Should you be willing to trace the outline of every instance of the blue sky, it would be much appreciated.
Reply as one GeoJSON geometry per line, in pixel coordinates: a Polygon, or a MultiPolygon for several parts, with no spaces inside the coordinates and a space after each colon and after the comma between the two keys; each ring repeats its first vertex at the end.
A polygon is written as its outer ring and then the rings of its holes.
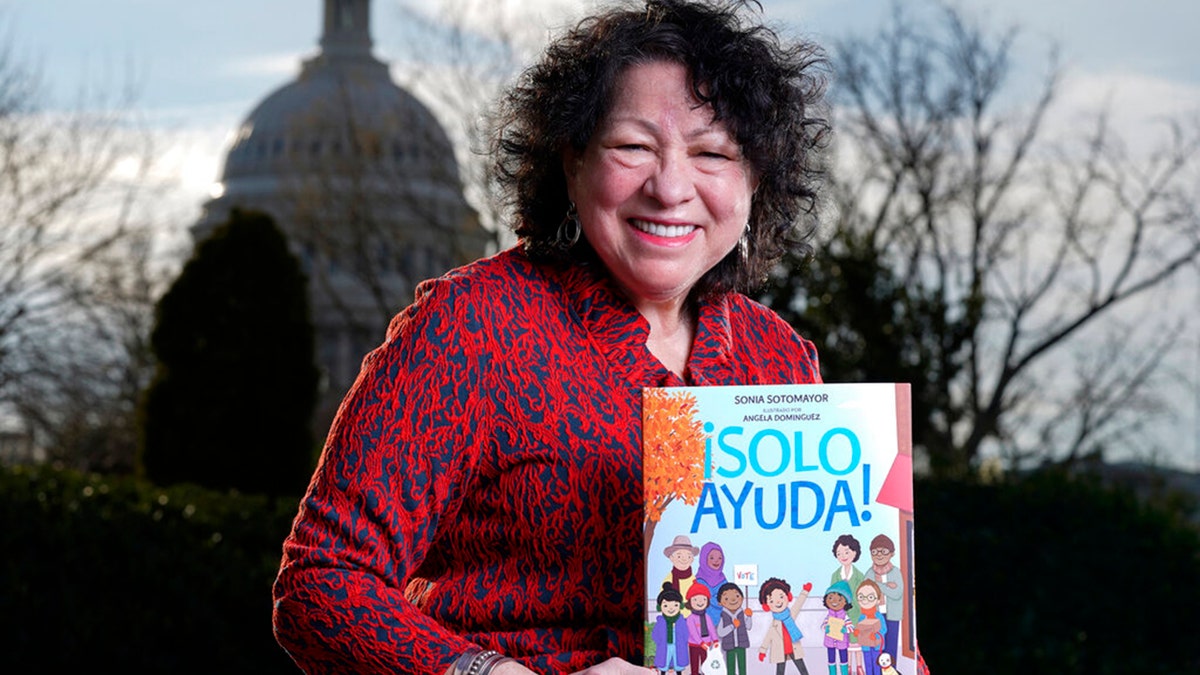
{"type": "MultiPolygon", "coordinates": [[[[131,82],[137,88],[136,109],[161,138],[161,170],[170,174],[168,201],[177,205],[177,220],[184,223],[194,220],[211,184],[218,179],[229,134],[258,101],[296,75],[301,59],[316,52],[323,0],[0,0],[0,28],[16,59],[38,66],[53,98],[68,103],[84,84],[114,87],[131,82]]],[[[1035,84],[1050,43],[1058,43],[1066,73],[1061,99],[1068,111],[1056,122],[1066,128],[1071,108],[1088,111],[1106,103],[1114,108],[1114,123],[1135,142],[1156,116],[1200,111],[1200,53],[1193,34],[1200,23],[1200,3],[1193,0],[956,0],[967,15],[996,26],[1018,25],[1022,31],[1017,47],[1019,81],[1035,84]]],[[[790,32],[829,42],[848,33],[870,34],[885,20],[892,8],[891,0],[762,0],[766,19],[790,32]]],[[[389,61],[402,52],[404,34],[398,0],[374,0],[372,17],[376,54],[389,61]]],[[[1179,434],[1186,438],[1179,462],[1200,469],[1200,414],[1194,410],[1179,434]]],[[[593,3],[589,0],[488,0],[528,6],[535,3],[576,11],[593,3]]],[[[1200,363],[1186,363],[1183,376],[1193,383],[1200,379],[1200,363]]],[[[908,1],[906,11],[928,11],[930,3],[908,1]]],[[[408,0],[429,5],[448,0],[408,0]]],[[[1193,298],[1182,305],[1197,307],[1193,298]]]]}
{"type": "MultiPolygon", "coordinates": [[[[0,0],[0,14],[20,51],[44,64],[46,77],[61,88],[86,77],[120,74],[131,68],[141,86],[140,103],[148,108],[205,107],[227,104],[248,106],[295,70],[297,59],[313,51],[320,29],[322,0],[0,0]]],[[[958,5],[996,25],[1020,24],[1031,48],[1050,38],[1062,44],[1066,63],[1078,74],[1134,75],[1200,87],[1200,51],[1194,47],[1194,30],[1200,23],[1200,4],[1190,0],[1004,0],[959,0],[958,5]]],[[[822,39],[877,26],[890,10],[889,0],[763,0],[766,17],[822,39]]],[[[400,35],[397,0],[374,0],[373,19],[377,52],[386,59],[400,35]]],[[[558,5],[582,7],[580,0],[559,0],[558,5]]]]}
{"type": "MultiPolygon", "coordinates": [[[[19,59],[39,65],[46,83],[58,100],[69,101],[84,83],[110,87],[133,82],[137,92],[137,106],[155,128],[170,130],[178,139],[169,164],[181,175],[181,201],[202,199],[208,185],[218,177],[226,136],[257,101],[297,73],[300,59],[314,52],[320,31],[323,0],[0,0],[0,21],[19,59]]],[[[1023,72],[1032,84],[1051,40],[1060,44],[1072,87],[1068,92],[1084,107],[1114,100],[1129,119],[1142,120],[1155,114],[1200,107],[1200,49],[1194,48],[1192,33],[1200,23],[1200,4],[1192,0],[1005,0],[957,0],[969,15],[998,26],[1019,25],[1023,34],[1016,53],[1028,67],[1023,72]]],[[[891,0],[762,0],[766,19],[789,30],[827,42],[853,31],[867,33],[881,24],[891,10],[891,0]]],[[[402,51],[403,28],[399,0],[373,0],[373,24],[376,53],[386,60],[402,51]]],[[[592,4],[583,0],[524,0],[517,5],[541,4],[570,12],[592,4]]],[[[932,6],[928,3],[906,2],[906,9],[932,6]]]]}

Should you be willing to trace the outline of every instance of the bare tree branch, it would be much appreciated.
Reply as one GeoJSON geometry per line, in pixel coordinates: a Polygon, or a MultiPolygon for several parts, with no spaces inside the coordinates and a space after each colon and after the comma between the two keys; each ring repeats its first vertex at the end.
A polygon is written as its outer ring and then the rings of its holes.
{"type": "Polygon", "coordinates": [[[147,136],[129,124],[128,90],[114,98],[105,92],[82,91],[76,108],[64,111],[47,108],[39,74],[12,58],[13,42],[9,39],[0,44],[0,426],[23,428],[55,459],[65,459],[82,468],[115,468],[131,470],[134,457],[134,407],[148,367],[144,346],[159,285],[144,276],[152,264],[146,253],[156,235],[149,229],[133,226],[135,202],[153,151],[147,136]],[[117,170],[133,168],[135,175],[127,183],[116,180],[117,170]]]}
{"type": "MultiPolygon", "coordinates": [[[[878,284],[895,288],[887,313],[904,322],[885,335],[902,335],[893,348],[862,353],[919,353],[929,410],[916,431],[936,470],[959,472],[975,465],[988,447],[1016,461],[1053,456],[1076,458],[1115,440],[1154,409],[1118,403],[1148,400],[1166,354],[1181,344],[1182,327],[1140,309],[1180,273],[1200,261],[1200,228],[1194,184],[1200,164],[1200,122],[1168,119],[1170,134],[1161,146],[1129,153],[1102,110],[1084,136],[1052,136],[1046,125],[1063,82],[1055,49],[1049,50],[1047,71],[1033,95],[1014,97],[1009,87],[1017,30],[987,31],[955,9],[945,9],[940,24],[917,27],[897,5],[891,25],[876,37],[846,40],[835,47],[841,161],[832,187],[838,212],[827,252],[835,266],[826,273],[802,275],[783,292],[787,306],[813,309],[837,300],[823,284],[846,293],[836,265],[878,260],[878,284]],[[1033,421],[1056,400],[1068,402],[1057,410],[1057,422],[1075,430],[1073,437],[1041,430],[1033,421]],[[1120,327],[1134,313],[1157,327],[1131,334],[1120,327]],[[1057,365],[1072,355],[1089,366],[1063,371],[1057,365]],[[1124,343],[1136,334],[1143,344],[1124,343]],[[1104,360],[1082,357],[1103,352],[1104,360]]],[[[832,309],[828,324],[795,318],[802,330],[849,345],[876,329],[868,325],[839,325],[832,309]]],[[[845,362],[852,373],[894,373],[896,365],[845,362]]],[[[864,303],[848,296],[839,302],[864,303]]]]}

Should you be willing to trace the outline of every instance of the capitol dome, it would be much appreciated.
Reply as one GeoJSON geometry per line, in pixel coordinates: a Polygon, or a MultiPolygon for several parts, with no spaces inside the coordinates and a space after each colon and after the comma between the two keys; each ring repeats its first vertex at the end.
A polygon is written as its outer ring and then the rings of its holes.
{"type": "Polygon", "coordinates": [[[324,30],[318,54],[303,62],[300,76],[269,94],[250,113],[235,132],[217,190],[198,226],[200,235],[228,214],[227,203],[253,201],[296,186],[297,181],[331,180],[337,175],[371,181],[378,190],[396,190],[461,199],[462,190],[451,141],[429,109],[391,79],[387,65],[371,55],[370,0],[325,0],[324,30]]]}
{"type": "Polygon", "coordinates": [[[194,240],[202,240],[236,208],[268,212],[288,238],[308,277],[319,363],[326,378],[317,427],[325,423],[354,377],[363,355],[382,340],[388,320],[411,301],[416,283],[485,255],[492,240],[465,199],[451,140],[429,109],[391,79],[387,65],[371,55],[370,0],[324,0],[324,24],[318,54],[304,61],[298,78],[276,89],[255,106],[233,135],[219,184],[191,230],[194,240]]]}
{"type": "Polygon", "coordinates": [[[306,62],[298,79],[281,87],[264,99],[240,125],[227,158],[222,179],[228,188],[253,179],[270,179],[286,172],[320,172],[342,155],[356,156],[376,165],[372,169],[385,172],[401,171],[416,179],[431,172],[443,177],[457,175],[452,144],[440,124],[423,104],[391,80],[386,66],[366,53],[351,59],[351,54],[333,58],[324,53],[306,62]]]}

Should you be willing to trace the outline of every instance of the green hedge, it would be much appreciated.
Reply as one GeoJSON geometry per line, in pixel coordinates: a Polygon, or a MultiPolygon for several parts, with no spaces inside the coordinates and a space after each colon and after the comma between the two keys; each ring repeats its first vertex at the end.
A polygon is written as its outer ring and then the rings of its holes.
{"type": "Polygon", "coordinates": [[[997,485],[918,481],[916,488],[916,596],[919,642],[934,675],[969,673],[1068,673],[1107,674],[1196,672],[1200,664],[1200,652],[1190,643],[1200,605],[1200,535],[1179,500],[1148,504],[1126,490],[1103,487],[1097,480],[1047,473],[997,485]]]}
{"type": "Polygon", "coordinates": [[[36,672],[83,671],[141,673],[298,673],[271,633],[271,585],[298,497],[273,502],[263,497],[217,493],[187,486],[163,489],[133,479],[81,474],[63,470],[18,467],[0,469],[0,645],[0,672],[36,672]]]}
{"type": "MultiPolygon", "coordinates": [[[[297,501],[220,493],[185,487],[161,489],[144,482],[41,468],[0,468],[0,672],[57,672],[62,669],[133,673],[298,673],[273,639],[270,628],[270,586],[297,501]]],[[[1016,482],[990,485],[917,481],[917,595],[920,643],[934,675],[969,673],[1112,673],[1196,671],[1200,657],[1187,639],[1200,601],[1200,534],[1177,508],[1148,505],[1126,492],[1059,475],[1039,475],[1016,482]]]]}

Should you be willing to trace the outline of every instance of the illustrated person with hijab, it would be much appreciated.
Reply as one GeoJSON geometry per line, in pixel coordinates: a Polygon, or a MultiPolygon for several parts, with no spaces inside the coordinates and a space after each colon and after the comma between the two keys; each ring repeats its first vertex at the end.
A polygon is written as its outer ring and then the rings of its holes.
{"type": "MultiPolygon", "coordinates": [[[[710,597],[716,593],[720,586],[728,581],[727,577],[724,571],[725,555],[721,546],[715,542],[709,541],[700,548],[699,560],[696,573],[696,582],[703,584],[708,588],[710,597]]],[[[708,606],[710,618],[714,621],[720,621],[720,604],[711,601],[708,606]]]]}

